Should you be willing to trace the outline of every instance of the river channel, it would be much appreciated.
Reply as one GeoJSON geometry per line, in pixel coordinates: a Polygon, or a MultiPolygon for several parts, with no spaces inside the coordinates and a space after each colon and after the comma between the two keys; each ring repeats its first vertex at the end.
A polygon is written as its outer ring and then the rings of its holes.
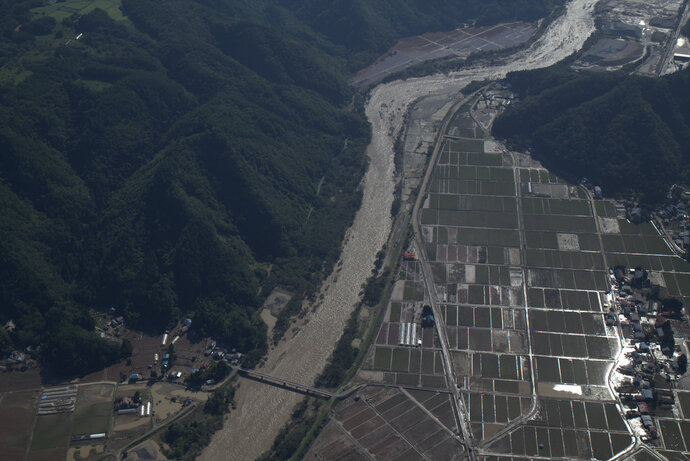
{"type": "MultiPolygon", "coordinates": [[[[579,49],[594,30],[593,9],[598,0],[571,0],[564,15],[557,19],[533,45],[495,65],[470,68],[448,75],[437,75],[382,84],[373,89],[366,107],[366,114],[372,126],[372,142],[366,151],[370,161],[363,183],[363,200],[352,227],[347,232],[339,267],[324,284],[322,291],[323,298],[316,309],[305,318],[296,334],[288,333],[283,341],[269,353],[262,371],[292,381],[310,385],[323,369],[359,297],[360,288],[371,272],[375,256],[386,241],[391,229],[390,211],[394,189],[393,142],[403,123],[405,113],[410,105],[425,97],[447,96],[448,100],[456,98],[460,90],[472,80],[500,79],[509,72],[546,67],[556,63],[579,49]]],[[[269,448],[279,431],[288,421],[293,408],[303,397],[281,389],[243,379],[236,394],[237,408],[228,414],[223,428],[216,433],[201,460],[253,460],[269,448]]]]}

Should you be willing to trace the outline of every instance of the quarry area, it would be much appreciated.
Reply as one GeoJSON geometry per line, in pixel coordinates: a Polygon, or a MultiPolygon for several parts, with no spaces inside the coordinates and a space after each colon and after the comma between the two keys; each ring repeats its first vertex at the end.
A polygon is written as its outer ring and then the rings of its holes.
{"type": "Polygon", "coordinates": [[[645,2],[634,0],[600,0],[596,9],[598,32],[596,39],[572,67],[579,69],[597,71],[611,71],[629,67],[640,75],[657,76],[675,71],[684,66],[690,58],[686,37],[682,36],[681,29],[687,19],[687,2],[682,0],[660,0],[652,2],[645,2]]]}

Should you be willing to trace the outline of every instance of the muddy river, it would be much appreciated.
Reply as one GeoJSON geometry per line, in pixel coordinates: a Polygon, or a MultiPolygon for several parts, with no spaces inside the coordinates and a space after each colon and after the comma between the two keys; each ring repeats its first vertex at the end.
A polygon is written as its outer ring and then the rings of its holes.
{"type": "MultiPolygon", "coordinates": [[[[364,191],[362,205],[347,235],[341,259],[342,266],[325,283],[322,292],[323,298],[316,310],[307,316],[296,334],[289,332],[279,346],[271,350],[262,371],[296,382],[311,384],[322,369],[341,334],[345,323],[357,302],[360,289],[372,269],[375,256],[386,240],[391,228],[390,210],[394,188],[393,141],[403,122],[403,116],[410,104],[426,96],[455,98],[460,90],[472,80],[497,79],[512,71],[544,67],[554,64],[579,49],[594,29],[592,14],[597,0],[572,0],[563,16],[553,23],[540,39],[529,48],[494,66],[470,68],[448,76],[438,75],[380,85],[373,90],[365,111],[372,125],[373,137],[367,152],[370,162],[363,184],[364,191]]],[[[269,448],[281,428],[289,419],[292,409],[303,397],[297,394],[243,379],[236,395],[237,408],[228,415],[223,429],[216,434],[202,456],[202,460],[253,460],[269,448]]]]}

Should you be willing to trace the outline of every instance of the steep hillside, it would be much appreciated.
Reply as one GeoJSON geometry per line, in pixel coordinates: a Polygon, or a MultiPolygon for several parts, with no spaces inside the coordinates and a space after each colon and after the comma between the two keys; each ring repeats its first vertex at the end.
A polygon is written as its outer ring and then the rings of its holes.
{"type": "MultiPolygon", "coordinates": [[[[132,23],[114,21],[100,9],[79,18],[68,18],[48,33],[66,36],[85,35],[77,42],[44,35],[28,39],[41,52],[34,60],[18,51],[6,62],[21,65],[26,77],[16,85],[4,85],[0,94],[0,193],[3,202],[2,227],[2,323],[13,318],[18,328],[12,338],[4,337],[5,347],[42,344],[50,337],[61,337],[63,349],[93,327],[87,310],[115,307],[135,326],[155,332],[190,311],[203,334],[214,334],[241,350],[263,349],[265,327],[254,318],[260,284],[281,283],[304,293],[319,280],[311,275],[335,260],[343,233],[359,203],[356,188],[364,168],[363,153],[370,134],[363,115],[342,106],[352,96],[337,63],[322,51],[260,24],[239,21],[224,11],[192,2],[168,2],[163,12],[155,1],[124,2],[123,9],[132,23]],[[270,282],[260,262],[278,262],[270,282]],[[240,37],[252,37],[252,46],[237,46],[240,37]],[[75,312],[58,323],[48,316],[75,312]],[[320,177],[326,177],[319,197],[315,192],[320,177]],[[283,270],[282,257],[291,268],[283,270]]],[[[75,357],[56,354],[57,363],[65,372],[81,371],[100,365],[102,356],[86,366],[64,367],[75,357]]]]}
{"type": "Polygon", "coordinates": [[[353,70],[365,67],[377,56],[394,44],[401,37],[416,35],[431,31],[450,30],[462,24],[486,25],[509,21],[534,21],[546,16],[556,7],[564,4],[564,0],[464,0],[460,2],[449,0],[431,2],[419,0],[278,0],[279,3],[295,11],[297,16],[333,42],[345,48],[351,56],[350,63],[353,70]]]}
{"type": "Polygon", "coordinates": [[[615,74],[579,74],[559,69],[547,69],[509,75],[508,80],[525,100],[507,110],[494,124],[494,134],[500,137],[507,138],[521,147],[532,147],[535,155],[548,167],[552,168],[573,181],[578,181],[583,176],[602,186],[605,192],[614,194],[630,190],[637,192],[645,205],[653,205],[663,198],[671,184],[678,182],[690,183],[690,98],[686,90],[690,82],[690,73],[682,72],[656,80],[615,74]]]}
{"type": "MultiPolygon", "coordinates": [[[[17,329],[11,334],[0,328],[0,352],[31,345],[42,345],[46,362],[68,374],[84,372],[120,358],[122,351],[94,335],[91,313],[113,307],[132,325],[156,333],[184,315],[191,315],[200,333],[218,336],[232,347],[260,356],[266,345],[265,326],[255,313],[264,296],[276,285],[286,286],[299,296],[311,293],[338,257],[340,243],[360,201],[357,189],[366,165],[364,154],[370,135],[359,97],[347,84],[348,70],[364,64],[397,37],[430,29],[453,27],[466,20],[532,19],[560,0],[529,1],[536,9],[517,10],[512,2],[493,1],[502,8],[487,16],[485,3],[470,2],[474,7],[454,8],[449,1],[430,9],[421,2],[359,2],[306,2],[293,15],[290,1],[142,0],[107,1],[108,11],[88,8],[72,15],[69,0],[50,4],[41,0],[0,0],[0,181],[0,256],[0,323],[13,320],[17,329]],[[343,28],[342,20],[350,15],[359,19],[343,28]]],[[[278,321],[277,332],[288,325],[286,314],[278,321]]]]}

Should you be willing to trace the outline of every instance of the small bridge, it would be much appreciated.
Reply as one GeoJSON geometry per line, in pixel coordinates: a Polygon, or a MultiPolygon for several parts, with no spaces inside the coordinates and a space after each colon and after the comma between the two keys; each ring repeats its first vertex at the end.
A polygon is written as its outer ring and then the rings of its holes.
{"type": "Polygon", "coordinates": [[[325,390],[293,382],[253,370],[244,368],[240,368],[238,371],[242,376],[289,390],[311,396],[314,396],[326,399],[332,399],[335,395],[333,393],[325,390]]]}

